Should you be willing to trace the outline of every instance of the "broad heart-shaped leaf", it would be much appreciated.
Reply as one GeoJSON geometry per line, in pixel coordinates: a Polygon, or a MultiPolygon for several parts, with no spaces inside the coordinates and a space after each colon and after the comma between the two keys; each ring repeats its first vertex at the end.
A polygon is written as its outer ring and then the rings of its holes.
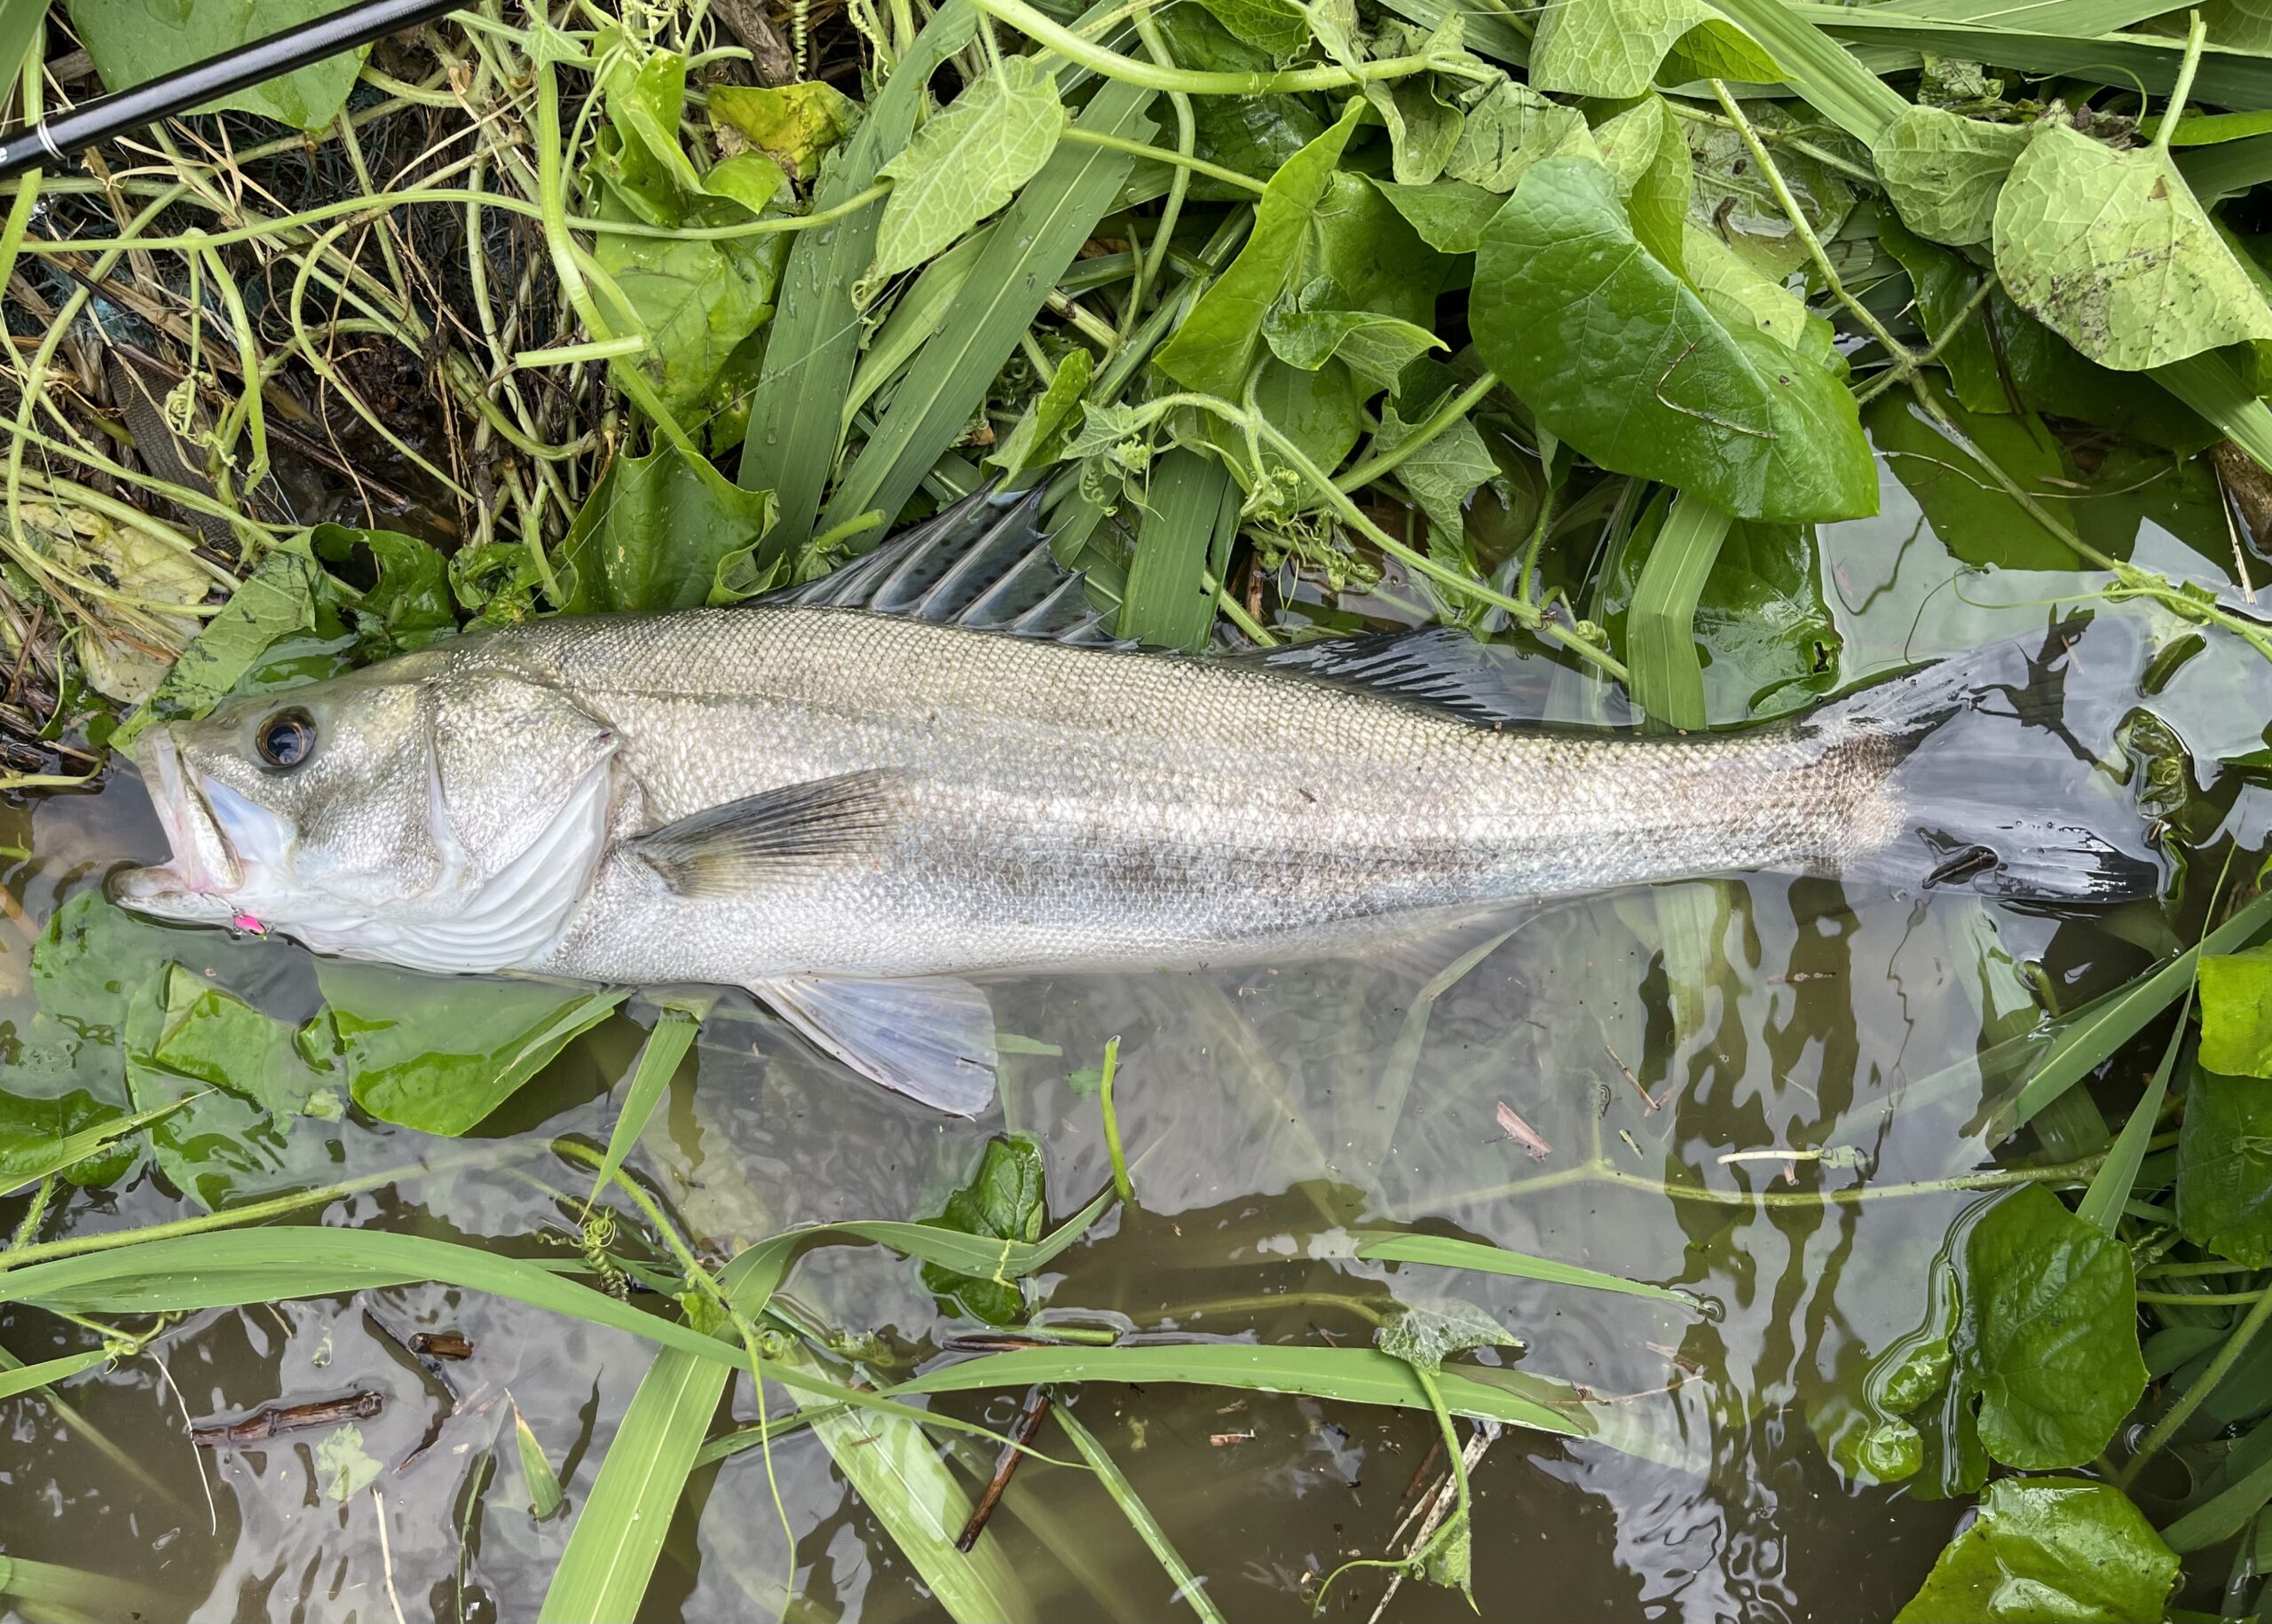
{"type": "MultiPolygon", "coordinates": [[[[1719,22],[1719,14],[1702,0],[1566,0],[1539,11],[1530,66],[1530,82],[1542,91],[1625,99],[1648,91],[1667,54],[1692,30],[1719,22]]],[[[1701,47],[1717,56],[1731,48],[1716,39],[1701,47]]],[[[1720,76],[1757,78],[1758,72],[1740,73],[1723,68],[1720,76]]]]}
{"type": "Polygon", "coordinates": [[[1005,204],[1046,162],[1065,127],[1065,114],[1054,81],[1032,57],[1010,56],[925,124],[879,174],[895,182],[879,225],[876,258],[864,282],[870,286],[934,256],[1005,204]]]}
{"type": "Polygon", "coordinates": [[[770,493],[746,490],[727,481],[706,459],[690,458],[665,444],[643,457],[620,456],[588,497],[560,550],[557,569],[574,572],[565,607],[575,612],[629,612],[690,608],[746,595],[731,581],[731,565],[753,548],[771,524],[774,511],[770,493]]]}
{"type": "Polygon", "coordinates": [[[1483,230],[1505,201],[1502,196],[1471,182],[1443,178],[1425,185],[1406,185],[1375,178],[1370,181],[1425,243],[1440,252],[1451,255],[1472,254],[1479,245],[1483,230]]]}
{"type": "Polygon", "coordinates": [[[2209,1071],[2234,1076],[2272,1077],[2272,946],[2204,958],[2199,966],[2202,1036],[2199,1063],[2209,1071]]]}
{"type": "Polygon", "coordinates": [[[327,524],[314,526],[308,538],[318,556],[330,564],[353,567],[367,554],[376,579],[345,612],[358,629],[359,656],[369,660],[420,648],[454,634],[457,628],[455,601],[450,585],[446,559],[428,543],[398,532],[327,524]]]}
{"type": "Polygon", "coordinates": [[[1408,1303],[1400,1313],[1377,1328],[1374,1340],[1382,1352],[1433,1375],[1440,1373],[1445,1359],[1486,1346],[1520,1346],[1520,1342],[1487,1313],[1465,1299],[1448,1297],[1408,1303]]]}
{"type": "Polygon", "coordinates": [[[1310,41],[1310,26],[1302,10],[1290,0],[1200,0],[1207,11],[1239,40],[1282,62],[1290,59],[1310,41]]]}
{"type": "MultiPolygon", "coordinates": [[[[232,54],[252,43],[345,8],[348,0],[71,0],[68,8],[74,29],[93,59],[106,89],[115,92],[206,59],[232,54]]],[[[269,116],[304,130],[317,130],[331,123],[343,106],[370,48],[367,44],[256,83],[195,110],[236,109],[269,116]]]]}
{"type": "Polygon", "coordinates": [[[1314,371],[1337,357],[1377,390],[1392,388],[1406,365],[1432,349],[1444,348],[1443,341],[1424,327],[1372,311],[1337,307],[1340,288],[1328,278],[1319,278],[1297,301],[1278,303],[1265,319],[1262,332],[1273,352],[1290,365],[1314,371]]]}
{"type": "Polygon", "coordinates": [[[2118,153],[2067,126],[2045,122],[2014,165],[1998,201],[1993,223],[1994,263],[2011,297],[2087,358],[2122,372],[2145,370],[2244,339],[2272,338],[2272,312],[2166,154],[2152,147],[2118,153]]]}
{"type": "Polygon", "coordinates": [[[1325,196],[1344,148],[1367,104],[1353,98],[1341,119],[1295,154],[1272,177],[1255,209],[1253,226],[1237,257],[1202,294],[1172,337],[1156,354],[1154,361],[1163,373],[1190,390],[1238,399],[1260,343],[1262,322],[1301,264],[1305,234],[1321,200],[1325,196]]]}
{"type": "Polygon", "coordinates": [[[312,1028],[318,1048],[327,1037],[332,1052],[320,1056],[340,1068],[356,1104],[375,1117],[426,1132],[457,1136],[472,1129],[554,1058],[572,1037],[604,1020],[627,994],[619,989],[595,991],[532,981],[439,977],[343,960],[321,960],[317,977],[328,1005],[312,1028]]]}
{"type": "Polygon", "coordinates": [[[2260,1077],[2222,1076],[2205,1068],[2197,1070],[2188,1092],[2179,1147],[2177,1198],[2180,1223],[2189,1241],[2252,1269],[2272,1265],[2272,1082],[2260,1077]]]}
{"type": "Polygon", "coordinates": [[[1728,328],[1634,236],[1608,170],[1592,160],[1554,157],[1533,167],[1482,238],[1470,311],[1471,328],[1486,361],[1529,404],[1541,425],[1605,469],[1680,485],[1737,516],[1807,520],[1856,516],[1876,510],[1877,475],[1850,392],[1820,362],[1798,357],[1755,328],[1728,328]]]}
{"type": "Polygon", "coordinates": [[[1987,1487],[1976,1520],[1944,1549],[1919,1592],[1896,1616],[1896,1624],[2130,1624],[2163,1618],[2180,1559],[2121,1491],[2105,1483],[2056,1478],[2000,1480],[1987,1487]]]}
{"type": "MultiPolygon", "coordinates": [[[[1464,415],[1397,466],[1394,477],[1432,524],[1450,537],[1460,537],[1464,528],[1463,507],[1468,496],[1501,472],[1479,433],[1464,415]]],[[[1375,455],[1392,451],[1412,437],[1420,422],[1405,422],[1393,400],[1382,403],[1380,425],[1370,447],[1375,455]]],[[[1423,422],[1441,402],[1432,402],[1418,415],[1423,422]]]]}
{"type": "Polygon", "coordinates": [[[1654,96],[1605,122],[1592,132],[1604,161],[1616,179],[1636,235],[1665,265],[1679,273],[1684,267],[1683,243],[1693,185],[1692,154],[1676,118],[1662,98],[1654,96]]]}
{"type": "MultiPolygon", "coordinates": [[[[1028,1136],[990,1139],[970,1184],[949,1195],[941,1215],[927,1223],[976,1236],[1030,1243],[1039,1240],[1045,1217],[1045,1179],[1039,1145],[1028,1136]]],[[[994,1325],[1010,1325],[1024,1318],[1025,1301],[1022,1284],[1004,1277],[982,1278],[959,1273],[938,1265],[925,1264],[921,1273],[926,1288],[973,1317],[994,1325]]]]}
{"type": "Polygon", "coordinates": [[[2000,1200],[1976,1222],[1965,1242],[1960,1270],[1960,1313],[1952,1342],[1960,1402],[1976,1394],[1978,1440],[1996,1461],[2024,1470],[2037,1470],[2086,1464],[2103,1449],[2143,1391],[2147,1376],[2137,1344],[2134,1273],[2126,1247],[2071,1213],[2041,1185],[2029,1185],[2000,1200]]]}
{"type": "Polygon", "coordinates": [[[1502,80],[1473,106],[1444,167],[1448,176],[1498,193],[1512,192],[1531,165],[1553,155],[1599,155],[1594,138],[1581,112],[1555,104],[1525,85],[1502,80]]]}
{"type": "Polygon", "coordinates": [[[2030,140],[2029,128],[1968,118],[1939,108],[1916,105],[1892,120],[1872,145],[1872,155],[1889,199],[1905,224],[1919,235],[1939,243],[1963,245],[1988,240],[1992,229],[1999,194],[2004,180],[2030,140]]]}

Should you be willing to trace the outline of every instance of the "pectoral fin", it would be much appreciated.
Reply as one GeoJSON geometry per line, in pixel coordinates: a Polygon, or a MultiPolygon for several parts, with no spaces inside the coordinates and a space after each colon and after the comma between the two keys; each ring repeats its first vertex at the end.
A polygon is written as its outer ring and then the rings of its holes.
{"type": "Polygon", "coordinates": [[[627,843],[628,849],[655,870],[673,894],[685,897],[740,895],[791,872],[871,853],[888,840],[900,815],[902,775],[889,770],[864,770],[784,786],[699,811],[627,843]]]}
{"type": "Polygon", "coordinates": [[[984,993],[967,981],[944,976],[896,981],[815,977],[758,981],[751,989],[813,1043],[873,1080],[942,1111],[974,1117],[992,1101],[998,1060],[991,1007],[984,993]]]}

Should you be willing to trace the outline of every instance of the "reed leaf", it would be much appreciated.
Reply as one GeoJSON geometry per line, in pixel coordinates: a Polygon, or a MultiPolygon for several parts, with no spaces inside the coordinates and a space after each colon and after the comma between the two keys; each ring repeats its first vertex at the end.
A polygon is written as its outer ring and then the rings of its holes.
{"type": "Polygon", "coordinates": [[[1203,1580],[1190,1568],[1115,1461],[1069,1407],[1059,1406],[1053,1413],[1056,1420],[1175,1586],[1175,1599],[1187,1603],[1205,1624],[1225,1624],[1224,1617],[1206,1591],[1203,1580]]]}
{"type": "Polygon", "coordinates": [[[1700,729],[1708,723],[1702,674],[1693,622],[1704,587],[1733,520],[1691,492],[1675,496],[1645,564],[1628,611],[1626,642],[1632,696],[1655,724],[1677,730],[1700,729]]]}
{"type": "Polygon", "coordinates": [[[1362,1260],[1416,1264],[1481,1272],[1666,1301],[1693,1310],[1698,1305],[1694,1296],[1673,1288],[1629,1279],[1487,1244],[1449,1237],[1400,1233],[1366,1239],[1354,1254],[1362,1260]]]}
{"type": "Polygon", "coordinates": [[[60,1383],[108,1360],[113,1356],[107,1349],[99,1349],[0,1370],[0,1402],[60,1383]]]}
{"type": "Polygon", "coordinates": [[[588,1201],[596,1202],[646,1126],[665,1090],[698,1031],[699,1021],[685,1009],[664,1008],[642,1049],[622,1108],[604,1155],[588,1201]]]}

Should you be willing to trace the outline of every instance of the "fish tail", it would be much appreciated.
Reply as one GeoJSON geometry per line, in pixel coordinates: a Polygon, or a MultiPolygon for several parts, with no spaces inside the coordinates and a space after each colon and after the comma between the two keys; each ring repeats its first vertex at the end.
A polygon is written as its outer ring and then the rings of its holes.
{"type": "Polygon", "coordinates": [[[1834,753],[1843,753],[1878,781],[1842,872],[1909,891],[1960,887],[2016,901],[2110,903],[2157,895],[2165,876],[2142,812],[2083,740],[2107,736],[2135,700],[2142,636],[2134,621],[2102,616],[2113,623],[2082,649],[2071,627],[2044,639],[2009,640],[1918,669],[1839,701],[1811,718],[1834,753]]]}

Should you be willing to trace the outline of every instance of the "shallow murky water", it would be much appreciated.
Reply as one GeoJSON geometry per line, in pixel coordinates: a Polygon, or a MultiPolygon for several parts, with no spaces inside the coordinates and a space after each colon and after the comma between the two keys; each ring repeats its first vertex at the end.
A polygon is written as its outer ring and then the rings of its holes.
{"type": "MultiPolygon", "coordinates": [[[[1975,1056],[2034,1020],[2039,987],[2067,1007],[2134,974],[2188,926],[2154,905],[2063,918],[1956,895],[1920,902],[1817,880],[1708,881],[1561,906],[1531,917],[1430,1004],[1423,990],[1478,934],[1369,963],[1014,983],[995,989],[1000,1028],[1031,1041],[1007,1060],[998,1116],[949,1123],[848,1076],[746,1007],[713,1019],[634,1157],[635,1171],[713,1255],[794,1224],[934,1213],[1004,1127],[1039,1136],[1055,1220],[1108,1181],[1098,1104],[1066,1081],[1122,1037],[1118,1108],[1139,1197],[1058,1260],[1041,1284],[1053,1310],[1132,1329],[1301,1344],[1365,1343],[1383,1303],[1457,1293],[1525,1340],[1519,1368],[1582,1383],[1613,1419],[1591,1442],[1505,1433],[1476,1467],[1475,1595],[1492,1619],[1837,1620],[1889,1616],[1912,1592],[1958,1521],[1956,1505],[1848,1483],[1826,1451],[1865,1363],[1924,1317],[1928,1265],[1999,1165],[2067,1161],[2098,1147],[2087,1112],[2039,1125],[1992,1156],[1979,1123],[2005,1079],[1982,1077],[1975,1056]],[[1690,1289],[1710,1310],[1338,1256],[1350,1226],[1392,1221],[1690,1289]],[[1504,1104],[1552,1147],[1534,1159],[1499,1126],[1504,1104]]],[[[0,1549],[146,1585],[149,1618],[441,1620],[532,1617],[572,1519],[533,1520],[512,1447],[515,1406],[580,1505],[652,1348],[485,1297],[425,1286],[185,1316],[138,1356],[68,1386],[69,1416],[33,1398],[1,1402],[0,1549]],[[381,1395],[362,1438],[382,1469],[367,1493],[331,1498],[320,1429],[241,1447],[194,1448],[187,1427],[362,1391],[381,1395]],[[436,1329],[462,1333],[472,1358],[422,1366],[407,1342],[436,1329]]],[[[1403,1513],[1440,1468],[1426,1414],[1157,1384],[1086,1388],[1077,1407],[1230,1619],[1303,1618],[1319,1573],[1401,1547],[1403,1513]]],[[[239,1198],[430,1160],[438,1171],[335,1203],[323,1222],[401,1228],[568,1260],[588,1170],[549,1149],[564,1135],[604,1145],[651,1008],[635,1003],[572,1049],[468,1141],[447,1142],[363,1121],[300,1123],[275,1165],[239,1183],[239,1198]]],[[[934,1618],[938,1610],[812,1435],[793,1433],[771,1451],[790,1548],[757,1450],[698,1470],[665,1544],[646,1615],[719,1620],[786,1610],[795,1619],[934,1618]]],[[[1843,639],[1845,679],[2043,627],[2075,574],[1967,571],[1889,477],[1886,516],[1822,533],[1825,595],[1843,639]]],[[[1099,1486],[1081,1471],[1029,1461],[990,1527],[1044,1616],[1177,1617],[1168,1581],[1099,1486]]],[[[135,785],[0,813],[4,879],[31,927],[116,865],[163,849],[135,785]]],[[[907,1261],[874,1248],[811,1254],[786,1292],[801,1316],[863,1339],[882,1368],[933,1361],[955,1333],[907,1261]]],[[[2182,666],[2152,703],[2201,762],[2257,747],[2272,669],[2221,645],[2182,666]]],[[[296,948],[183,934],[180,957],[281,1018],[314,1009],[312,975],[296,948]]],[[[28,1052],[28,941],[0,923],[0,1031],[12,1093],[72,1086],[66,1062],[28,1052]]],[[[154,1223],[186,1211],[146,1170],[116,1191],[75,1194],[44,1237],[154,1223]]],[[[92,1345],[79,1326],[20,1310],[0,1316],[0,1347],[29,1362],[92,1345]]],[[[2211,548],[2144,521],[2138,560],[2221,586],[2211,548]]],[[[1456,1593],[1406,1585],[1388,1617],[1471,1618],[1456,1593]]],[[[1329,1617],[1371,1618],[1384,1582],[1363,1573],[1331,1593],[1329,1617]]],[[[1021,1393],[940,1399],[952,1412],[1006,1429],[1021,1393]]],[[[2264,806],[2243,792],[2221,832],[2260,847],[2264,806]]],[[[2091,748],[2108,747],[2111,714],[2071,719],[2091,748]]],[[[952,1447],[976,1485],[992,1455],[952,1447]]],[[[1715,691],[1716,714],[1740,714],[1748,695],[1715,691]]]]}

